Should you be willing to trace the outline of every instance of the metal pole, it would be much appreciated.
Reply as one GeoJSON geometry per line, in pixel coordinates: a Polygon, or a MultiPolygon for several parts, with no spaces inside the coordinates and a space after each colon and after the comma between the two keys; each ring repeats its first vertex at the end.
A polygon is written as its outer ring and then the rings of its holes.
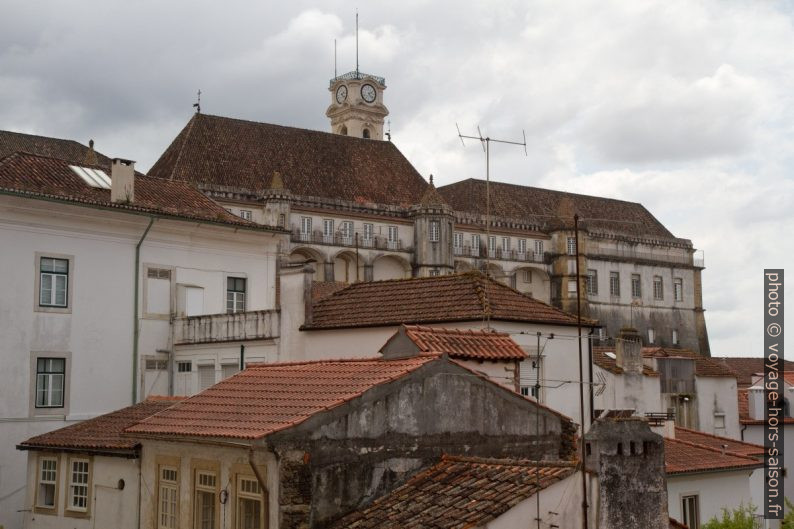
{"type": "MultiPolygon", "coordinates": [[[[535,362],[536,377],[535,392],[536,404],[540,403],[540,344],[541,332],[537,332],[536,363],[535,362]]],[[[540,504],[540,456],[538,454],[536,470],[536,485],[537,489],[536,494],[536,513],[537,529],[541,529],[540,504]]],[[[536,441],[539,447],[539,417],[540,407],[536,405],[536,441]]]]}
{"type": "Polygon", "coordinates": [[[579,231],[578,226],[579,216],[575,213],[574,218],[576,261],[576,268],[577,317],[578,352],[579,356],[579,386],[580,408],[580,417],[582,433],[580,441],[580,452],[583,496],[582,500],[583,518],[583,525],[584,529],[588,528],[587,476],[585,469],[585,445],[584,441],[585,429],[584,394],[582,350],[581,303],[581,295],[579,237],[579,231]]]}

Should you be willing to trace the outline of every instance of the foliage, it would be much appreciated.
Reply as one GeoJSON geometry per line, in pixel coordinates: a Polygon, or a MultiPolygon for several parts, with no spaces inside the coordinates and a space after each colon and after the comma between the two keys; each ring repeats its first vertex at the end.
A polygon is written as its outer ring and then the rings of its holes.
{"type": "Polygon", "coordinates": [[[702,525],[702,529],[759,529],[761,526],[758,519],[755,516],[756,507],[751,504],[747,506],[741,503],[738,508],[731,510],[724,508],[722,510],[722,516],[719,520],[715,517],[702,525]]]}
{"type": "Polygon", "coordinates": [[[785,504],[787,512],[782,521],[781,529],[794,529],[794,503],[787,498],[785,498],[785,504]]]}

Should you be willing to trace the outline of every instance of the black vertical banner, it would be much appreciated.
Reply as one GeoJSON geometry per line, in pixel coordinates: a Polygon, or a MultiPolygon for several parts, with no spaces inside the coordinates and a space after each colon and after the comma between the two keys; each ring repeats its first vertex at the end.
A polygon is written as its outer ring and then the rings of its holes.
{"type": "Polygon", "coordinates": [[[784,511],[783,469],[784,465],[784,400],[785,385],[783,381],[784,323],[784,269],[764,269],[764,349],[765,353],[764,386],[765,410],[764,414],[765,480],[765,498],[764,515],[766,519],[782,519],[784,511]]]}

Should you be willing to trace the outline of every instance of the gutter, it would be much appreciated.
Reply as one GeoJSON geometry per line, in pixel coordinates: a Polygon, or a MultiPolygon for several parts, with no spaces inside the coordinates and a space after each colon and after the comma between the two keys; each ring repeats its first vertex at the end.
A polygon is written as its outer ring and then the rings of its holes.
{"type": "Polygon", "coordinates": [[[42,445],[21,444],[16,446],[16,449],[22,451],[42,451],[53,452],[76,453],[88,454],[109,457],[118,457],[128,459],[138,459],[140,455],[137,448],[129,449],[120,449],[116,450],[110,449],[98,449],[87,447],[66,447],[42,445]]]}
{"type": "Polygon", "coordinates": [[[140,249],[143,242],[150,230],[156,218],[152,216],[149,221],[149,223],[142,235],[135,248],[134,277],[134,301],[133,324],[133,358],[132,381],[132,405],[138,403],[138,393],[137,380],[138,376],[139,336],[140,334],[138,312],[139,312],[139,285],[140,249]]]}

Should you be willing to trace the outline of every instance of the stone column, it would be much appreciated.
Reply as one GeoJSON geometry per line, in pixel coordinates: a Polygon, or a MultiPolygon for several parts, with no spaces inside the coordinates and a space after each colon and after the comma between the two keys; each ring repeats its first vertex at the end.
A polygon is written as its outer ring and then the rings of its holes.
{"type": "Polygon", "coordinates": [[[335,281],[334,276],[334,262],[324,262],[324,281],[328,281],[331,282],[335,281]]]}

